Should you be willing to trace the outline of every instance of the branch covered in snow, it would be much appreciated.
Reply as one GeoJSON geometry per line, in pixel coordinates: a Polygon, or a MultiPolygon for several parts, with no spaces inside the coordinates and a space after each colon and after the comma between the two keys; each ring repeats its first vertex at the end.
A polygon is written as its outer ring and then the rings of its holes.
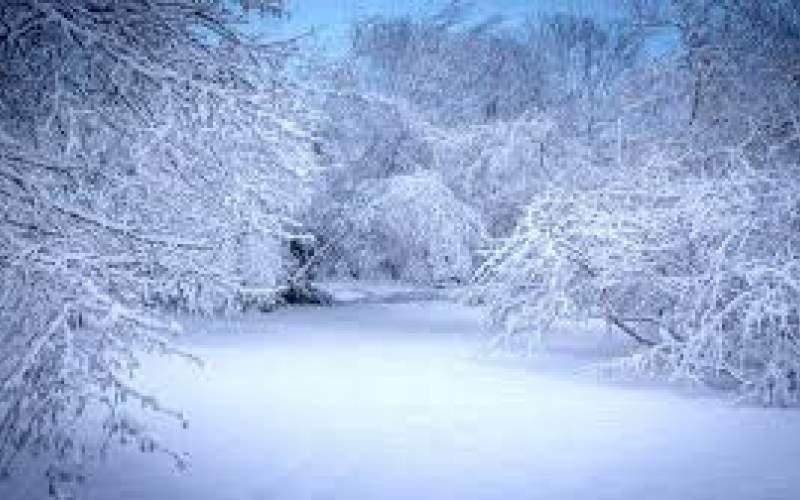
{"type": "MultiPolygon", "coordinates": [[[[274,0],[241,2],[132,0],[109,2],[14,1],[0,7],[0,283],[0,469],[9,474],[19,454],[29,452],[51,456],[51,493],[60,495],[59,484],[75,482],[82,462],[101,452],[97,439],[82,439],[82,421],[102,418],[105,437],[137,441],[144,450],[163,450],[182,462],[182,458],[147,433],[145,425],[122,414],[130,403],[184,420],[184,416],[137,389],[132,380],[142,352],[184,355],[169,343],[178,326],[159,318],[154,308],[169,306],[197,312],[213,312],[232,306],[240,289],[251,277],[243,252],[248,240],[281,241],[295,232],[294,216],[301,205],[307,177],[316,167],[307,132],[315,119],[284,70],[292,45],[247,38],[238,27],[248,9],[280,14],[283,2],[274,0]]],[[[283,264],[281,253],[275,252],[258,262],[262,274],[274,275],[283,264]]]]}

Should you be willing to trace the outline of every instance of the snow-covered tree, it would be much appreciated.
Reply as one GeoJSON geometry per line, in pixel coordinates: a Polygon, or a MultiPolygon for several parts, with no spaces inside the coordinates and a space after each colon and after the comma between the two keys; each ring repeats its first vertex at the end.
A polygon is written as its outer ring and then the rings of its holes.
{"type": "MultiPolygon", "coordinates": [[[[387,190],[393,176],[435,175],[456,199],[476,211],[490,235],[508,235],[531,197],[544,187],[574,174],[590,153],[581,131],[564,118],[568,113],[570,90],[547,92],[545,81],[554,89],[564,87],[569,77],[561,75],[562,66],[584,70],[578,60],[556,67],[550,59],[554,47],[578,43],[580,37],[546,36],[528,25],[525,32],[504,25],[498,18],[471,23],[466,5],[456,1],[436,15],[416,19],[370,18],[354,25],[352,50],[348,57],[327,68],[328,93],[324,108],[329,119],[322,133],[322,148],[332,167],[324,178],[323,197],[314,203],[315,232],[328,243],[335,261],[348,254],[348,245],[362,241],[325,233],[344,224],[340,235],[351,234],[356,219],[362,219],[358,207],[370,204],[353,201],[368,199],[382,182],[387,190]]],[[[619,72],[635,50],[621,46],[622,35],[604,38],[586,77],[592,89],[605,88],[606,73],[619,72]],[[600,52],[614,64],[601,62],[600,52]],[[608,54],[620,52],[616,60],[608,54]]],[[[363,258],[363,248],[345,259],[351,261],[363,258]]],[[[593,24],[597,39],[606,31],[593,24]]],[[[581,172],[575,182],[586,182],[588,176],[581,172]]]]}
{"type": "MultiPolygon", "coordinates": [[[[367,245],[367,241],[385,235],[384,231],[393,224],[377,214],[389,215],[388,206],[381,200],[384,210],[374,211],[377,201],[400,185],[423,188],[415,195],[407,188],[396,193],[407,193],[406,199],[395,199],[402,207],[395,210],[420,214],[416,224],[438,221],[436,206],[461,204],[462,208],[450,211],[450,228],[443,226],[439,232],[448,233],[457,226],[465,230],[460,240],[467,243],[472,257],[463,261],[476,262],[480,242],[472,228],[476,223],[495,234],[506,234],[529,196],[541,184],[561,175],[560,167],[568,141],[553,140],[550,121],[524,118],[509,121],[459,126],[448,126],[429,119],[407,100],[351,87],[332,94],[328,106],[330,124],[325,130],[325,145],[331,166],[325,173],[309,218],[321,245],[327,249],[330,264],[343,263],[342,273],[363,276],[401,277],[428,282],[451,272],[444,269],[426,274],[397,272],[406,265],[399,262],[390,245],[367,245]],[[366,220],[372,225],[372,237],[366,236],[366,220]],[[377,266],[376,262],[392,262],[392,265],[377,266]],[[421,216],[429,210],[428,222],[421,216]]],[[[404,237],[396,233],[400,241],[417,241],[411,233],[404,237]]],[[[443,262],[451,258],[442,253],[438,261],[443,262]]],[[[465,278],[464,269],[452,277],[465,278]]],[[[427,232],[432,237],[437,231],[427,232]]]]}
{"type": "Polygon", "coordinates": [[[480,245],[483,229],[482,220],[479,213],[458,199],[453,193],[434,173],[421,171],[413,174],[395,176],[375,182],[362,183],[358,192],[325,217],[322,241],[327,243],[327,266],[333,266],[332,272],[363,278],[393,279],[426,284],[467,281],[475,266],[476,250],[480,245]]]}
{"type": "Polygon", "coordinates": [[[419,19],[378,17],[365,20],[354,27],[352,54],[369,73],[372,89],[391,96],[404,98],[428,118],[444,125],[485,122],[490,120],[514,118],[538,103],[541,89],[537,54],[526,47],[523,41],[504,28],[500,18],[491,18],[475,23],[469,22],[469,9],[460,6],[444,10],[435,15],[419,19]]]}
{"type": "Polygon", "coordinates": [[[798,211],[799,203],[795,166],[790,173],[731,170],[721,177],[674,175],[668,164],[661,178],[648,171],[632,180],[634,174],[592,190],[564,189],[543,193],[532,205],[512,237],[502,240],[479,274],[476,294],[488,300],[493,319],[504,328],[497,341],[513,347],[534,345],[550,332],[551,325],[565,321],[576,323],[592,317],[602,318],[644,347],[623,365],[651,374],[664,374],[697,382],[732,384],[746,397],[770,404],[797,404],[800,336],[798,317],[798,211]]]}
{"type": "Polygon", "coordinates": [[[602,172],[595,187],[564,184],[535,197],[512,237],[501,239],[477,279],[476,295],[488,302],[494,318],[505,327],[497,342],[514,346],[535,344],[555,322],[600,317],[642,346],[616,366],[644,373],[727,387],[748,400],[777,405],[800,403],[800,324],[798,313],[798,147],[800,143],[796,118],[797,85],[781,54],[796,42],[797,7],[779,2],[767,9],[747,2],[677,2],[665,11],[652,2],[636,2],[640,12],[670,17],[641,18],[641,27],[662,26],[667,18],[684,38],[681,50],[674,56],[630,71],[616,82],[609,102],[617,109],[616,119],[595,131],[611,154],[595,147],[584,173],[602,172]],[[761,32],[760,43],[744,33],[761,32]]]}
{"type": "MultiPolygon", "coordinates": [[[[187,309],[211,311],[231,301],[248,275],[242,268],[241,245],[249,238],[283,239],[292,229],[290,219],[297,206],[304,175],[313,164],[304,126],[311,119],[281,72],[292,46],[246,38],[237,25],[250,10],[279,15],[283,8],[281,1],[69,1],[24,0],[0,4],[0,311],[0,473],[10,474],[18,455],[29,452],[50,457],[48,475],[53,496],[80,477],[80,465],[116,440],[136,442],[143,450],[164,450],[180,463],[184,460],[129,417],[124,408],[132,403],[185,420],[184,416],[137,389],[131,378],[141,351],[174,353],[168,338],[177,328],[148,307],[168,296],[187,309]],[[102,435],[86,441],[78,431],[86,414],[102,422],[102,435]]],[[[277,254],[261,264],[268,275],[282,262],[277,254]]]]}

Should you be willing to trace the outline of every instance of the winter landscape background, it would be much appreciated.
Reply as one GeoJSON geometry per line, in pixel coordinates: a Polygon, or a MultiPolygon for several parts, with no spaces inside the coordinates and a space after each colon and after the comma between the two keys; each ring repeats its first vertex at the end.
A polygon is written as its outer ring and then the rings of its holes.
{"type": "Polygon", "coordinates": [[[800,6],[792,0],[628,0],[549,2],[242,0],[23,0],[0,2],[0,499],[571,499],[792,500],[800,495],[800,151],[800,6]]]}

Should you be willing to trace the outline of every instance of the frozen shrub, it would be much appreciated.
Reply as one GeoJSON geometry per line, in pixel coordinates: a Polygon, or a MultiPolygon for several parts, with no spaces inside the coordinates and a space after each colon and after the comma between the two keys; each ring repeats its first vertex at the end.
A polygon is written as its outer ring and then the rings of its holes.
{"type": "Polygon", "coordinates": [[[478,213],[462,202],[433,174],[424,172],[414,175],[396,176],[365,188],[360,197],[347,206],[345,213],[347,232],[343,231],[337,243],[343,247],[341,264],[358,276],[388,279],[398,279],[421,283],[435,283],[466,280],[471,274],[482,232],[482,225],[478,213]]]}
{"type": "Polygon", "coordinates": [[[800,360],[798,329],[798,260],[800,241],[796,232],[799,197],[794,179],[754,172],[741,172],[714,179],[685,178],[681,181],[631,176],[624,181],[588,191],[552,191],[543,193],[531,206],[512,237],[499,241],[477,277],[475,294],[488,302],[493,320],[504,328],[496,342],[510,346],[535,345],[555,322],[601,317],[642,346],[619,364],[646,373],[735,388],[744,397],[770,404],[795,404],[800,402],[800,388],[796,382],[800,360]]]}

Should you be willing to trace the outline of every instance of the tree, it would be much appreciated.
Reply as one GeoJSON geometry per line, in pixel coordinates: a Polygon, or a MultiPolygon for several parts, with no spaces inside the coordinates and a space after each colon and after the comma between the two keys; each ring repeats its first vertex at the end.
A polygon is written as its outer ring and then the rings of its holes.
{"type": "MultiPolygon", "coordinates": [[[[497,342],[515,346],[536,343],[553,323],[599,316],[640,345],[615,366],[630,371],[725,387],[743,398],[775,406],[800,403],[800,322],[797,309],[798,273],[798,133],[793,126],[797,91],[776,47],[792,47],[797,8],[780,2],[766,10],[747,2],[678,2],[664,10],[652,2],[635,2],[638,26],[675,26],[685,42],[675,56],[633,69],[616,81],[610,101],[618,111],[617,145],[616,163],[593,156],[584,166],[584,174],[602,171],[595,186],[566,185],[546,191],[529,205],[528,214],[511,237],[501,240],[477,278],[476,295],[489,303],[496,321],[505,327],[497,342]],[[764,43],[753,45],[752,32],[760,32],[764,43]]],[[[614,126],[597,131],[613,138],[614,126]]]]}
{"type": "Polygon", "coordinates": [[[391,19],[377,17],[355,24],[352,54],[363,72],[369,74],[370,90],[406,100],[428,119],[444,125],[473,124],[517,118],[525,111],[539,105],[542,88],[538,54],[530,50],[513,31],[504,27],[501,18],[493,17],[474,23],[469,23],[469,8],[457,2],[435,15],[420,19],[401,18],[391,19]]]}
{"type": "Polygon", "coordinates": [[[581,134],[591,139],[595,134],[598,123],[608,119],[607,95],[613,91],[613,85],[625,71],[631,68],[641,56],[643,47],[643,38],[624,21],[602,23],[597,20],[572,14],[557,13],[529,19],[524,28],[526,44],[539,62],[539,70],[543,76],[542,89],[540,98],[542,108],[552,115],[557,115],[560,126],[579,130],[581,134]]]}
{"type": "MultiPolygon", "coordinates": [[[[132,402],[185,421],[185,417],[136,389],[130,377],[139,365],[139,351],[177,353],[168,340],[178,327],[148,308],[155,291],[169,282],[192,310],[210,310],[231,301],[243,279],[237,256],[242,238],[253,233],[279,238],[289,233],[299,184],[313,162],[305,130],[310,118],[281,71],[292,46],[247,39],[236,27],[244,12],[254,9],[274,15],[284,10],[280,0],[243,1],[237,4],[215,1],[20,1],[0,5],[0,282],[0,333],[3,347],[0,362],[0,468],[7,475],[20,453],[48,454],[52,459],[47,472],[52,496],[58,496],[81,476],[81,463],[101,453],[111,440],[134,441],[144,450],[167,452],[180,464],[184,460],[123,411],[132,402]],[[104,439],[84,441],[77,430],[84,415],[102,419],[104,439]]],[[[277,256],[269,266],[281,265],[277,256]]]]}

